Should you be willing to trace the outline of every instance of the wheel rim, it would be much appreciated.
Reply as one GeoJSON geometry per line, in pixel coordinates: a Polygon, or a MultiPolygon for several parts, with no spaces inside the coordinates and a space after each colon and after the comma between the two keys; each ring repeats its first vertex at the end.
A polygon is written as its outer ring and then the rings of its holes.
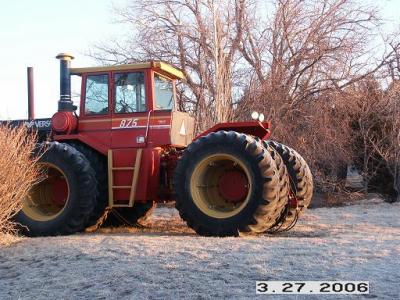
{"type": "Polygon", "coordinates": [[[53,164],[45,162],[47,163],[39,163],[45,178],[39,183],[33,187],[26,198],[24,199],[22,211],[30,218],[37,221],[48,221],[53,219],[62,213],[68,201],[70,192],[69,184],[63,171],[53,164]]]}
{"type": "Polygon", "coordinates": [[[207,157],[200,161],[195,167],[190,180],[190,189],[193,200],[195,204],[202,212],[211,217],[218,218],[228,218],[236,215],[241,212],[249,201],[252,188],[249,169],[240,159],[228,154],[216,154],[207,157]]]}

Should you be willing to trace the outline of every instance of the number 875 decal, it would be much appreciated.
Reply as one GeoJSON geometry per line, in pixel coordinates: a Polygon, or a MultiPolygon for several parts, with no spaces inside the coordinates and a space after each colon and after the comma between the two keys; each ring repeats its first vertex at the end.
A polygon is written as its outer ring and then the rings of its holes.
{"type": "Polygon", "coordinates": [[[138,119],[132,118],[130,119],[125,119],[121,120],[119,127],[122,128],[128,128],[137,127],[138,125],[138,119]]]}

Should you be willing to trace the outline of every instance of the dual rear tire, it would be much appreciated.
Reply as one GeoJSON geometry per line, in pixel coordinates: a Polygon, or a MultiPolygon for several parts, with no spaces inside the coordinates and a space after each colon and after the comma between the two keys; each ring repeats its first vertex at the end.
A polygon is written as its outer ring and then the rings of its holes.
{"type": "Polygon", "coordinates": [[[198,234],[208,236],[235,236],[252,233],[262,233],[278,226],[285,228],[293,224],[298,214],[308,206],[311,200],[313,187],[311,171],[302,157],[293,149],[273,141],[262,141],[247,135],[231,131],[219,131],[200,138],[192,143],[185,151],[179,161],[175,172],[174,185],[176,193],[176,206],[183,220],[198,234]]]}
{"type": "Polygon", "coordinates": [[[298,152],[291,148],[275,141],[266,141],[265,144],[273,148],[277,152],[284,162],[287,169],[290,181],[290,188],[292,195],[291,195],[295,203],[288,203],[285,209],[284,213],[280,219],[279,224],[280,228],[290,228],[295,223],[297,219],[307,208],[310,204],[313,196],[313,179],[311,171],[308,165],[302,156],[298,152]]]}
{"type": "Polygon", "coordinates": [[[265,231],[275,224],[284,209],[285,201],[280,201],[279,174],[274,160],[268,151],[262,146],[261,142],[247,135],[231,131],[218,131],[202,137],[190,144],[179,161],[175,173],[174,184],[176,195],[176,206],[181,216],[194,231],[201,235],[210,236],[237,236],[241,234],[260,233],[265,231]]]}

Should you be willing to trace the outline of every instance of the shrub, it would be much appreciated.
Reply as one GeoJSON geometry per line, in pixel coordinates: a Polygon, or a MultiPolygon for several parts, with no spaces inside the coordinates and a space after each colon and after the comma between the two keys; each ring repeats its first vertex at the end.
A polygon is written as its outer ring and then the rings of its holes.
{"type": "Polygon", "coordinates": [[[0,126],[0,147],[1,151],[0,160],[0,243],[4,242],[7,235],[15,235],[17,232],[15,224],[11,219],[22,207],[22,203],[27,196],[30,189],[40,178],[39,166],[36,164],[37,158],[33,158],[32,154],[35,147],[36,135],[27,132],[27,129],[23,127],[17,128],[11,128],[7,126],[0,126]]]}

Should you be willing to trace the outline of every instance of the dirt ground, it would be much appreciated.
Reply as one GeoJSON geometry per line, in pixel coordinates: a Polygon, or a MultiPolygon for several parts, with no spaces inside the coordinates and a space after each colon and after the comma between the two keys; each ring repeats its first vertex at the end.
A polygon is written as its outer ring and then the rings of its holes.
{"type": "MultiPolygon", "coordinates": [[[[62,237],[40,238],[23,238],[13,245],[0,248],[0,299],[174,299],[183,298],[206,299],[220,298],[239,299],[267,298],[255,295],[255,280],[369,280],[371,293],[364,296],[343,296],[343,299],[360,298],[398,299],[400,292],[400,203],[389,204],[377,199],[371,199],[349,206],[308,210],[293,231],[277,235],[266,235],[254,237],[228,238],[206,238],[197,236],[182,222],[174,209],[164,207],[156,210],[150,229],[128,228],[116,230],[104,229],[99,232],[62,237]]],[[[317,299],[322,297],[316,296],[303,296],[298,298],[317,299]]],[[[340,299],[336,296],[324,296],[331,299],[340,299]]],[[[280,299],[288,299],[287,294],[280,299]]]]}

